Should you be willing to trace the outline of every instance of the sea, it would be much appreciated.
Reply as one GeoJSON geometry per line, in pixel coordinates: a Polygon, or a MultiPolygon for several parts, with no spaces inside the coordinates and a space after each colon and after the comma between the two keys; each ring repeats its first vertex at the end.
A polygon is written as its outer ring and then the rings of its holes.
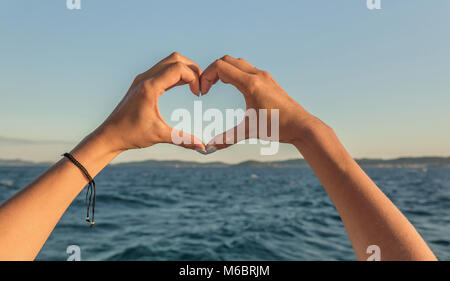
{"type": "MultiPolygon", "coordinates": [[[[37,260],[66,260],[74,253],[69,250],[71,245],[78,247],[81,260],[264,260],[355,260],[356,258],[339,216],[332,203],[310,168],[231,167],[221,168],[130,167],[107,166],[97,177],[96,224],[92,229],[85,220],[86,210],[84,199],[85,189],[74,201],[59,222],[37,257],[37,260]]],[[[450,169],[442,168],[417,169],[403,168],[366,168],[366,172],[408,218],[422,235],[440,260],[450,260],[450,169]]],[[[47,167],[6,167],[0,167],[0,202],[4,201],[45,171],[47,167]]]]}

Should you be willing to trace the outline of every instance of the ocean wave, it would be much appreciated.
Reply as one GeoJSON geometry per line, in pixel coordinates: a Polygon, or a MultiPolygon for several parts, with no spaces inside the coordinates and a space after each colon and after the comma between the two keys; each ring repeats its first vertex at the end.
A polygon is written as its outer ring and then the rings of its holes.
{"type": "MultiPolygon", "coordinates": [[[[312,171],[306,169],[238,168],[215,169],[213,174],[209,169],[182,169],[137,167],[120,169],[107,167],[97,176],[96,225],[93,229],[83,220],[86,214],[85,191],[81,193],[68,209],[38,256],[39,260],[66,259],[64,248],[73,244],[81,245],[83,260],[316,260],[355,260],[354,254],[340,217],[312,171]]],[[[449,191],[450,169],[428,169],[429,179],[421,181],[424,174],[413,169],[368,169],[368,174],[376,179],[378,184],[414,224],[441,260],[449,259],[450,233],[449,191]]],[[[42,169],[32,169],[8,168],[0,171],[1,201],[11,197],[15,187],[29,183],[41,173],[42,169]]]]}
{"type": "Polygon", "coordinates": [[[13,187],[14,185],[14,181],[10,180],[0,180],[0,186],[9,187],[13,187]]]}

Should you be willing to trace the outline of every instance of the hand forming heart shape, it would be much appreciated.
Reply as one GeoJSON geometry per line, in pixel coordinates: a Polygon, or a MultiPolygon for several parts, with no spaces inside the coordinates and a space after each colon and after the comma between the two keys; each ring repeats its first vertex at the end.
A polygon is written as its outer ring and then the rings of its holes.
{"type": "Polygon", "coordinates": [[[237,59],[227,55],[208,66],[203,73],[198,65],[191,60],[175,52],[159,62],[149,70],[137,76],[127,93],[117,107],[100,127],[99,130],[111,136],[108,141],[120,152],[128,149],[148,147],[157,143],[174,143],[172,137],[174,133],[182,137],[184,141],[176,144],[206,154],[225,148],[244,139],[255,138],[293,143],[301,139],[298,132],[309,122],[317,120],[292,99],[278,84],[269,73],[258,69],[243,59],[237,59]],[[166,90],[179,85],[189,84],[191,90],[194,95],[205,95],[218,80],[234,85],[244,96],[247,112],[251,110],[255,113],[253,117],[257,119],[260,125],[256,128],[249,123],[250,116],[246,115],[245,119],[236,127],[216,136],[205,146],[200,139],[187,133],[173,129],[162,119],[158,106],[158,99],[166,90]],[[267,130],[263,133],[261,123],[267,123],[259,117],[265,112],[269,121],[274,119],[279,122],[267,124],[267,130]],[[279,136],[266,136],[268,131],[273,132],[272,126],[279,126],[279,136]],[[280,113],[276,117],[272,119],[272,114],[280,113]]]}

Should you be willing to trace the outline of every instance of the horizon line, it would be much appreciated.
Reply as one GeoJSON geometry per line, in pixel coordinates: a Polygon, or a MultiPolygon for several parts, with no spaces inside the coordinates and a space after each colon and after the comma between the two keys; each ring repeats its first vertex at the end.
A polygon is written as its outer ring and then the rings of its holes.
{"type": "MultiPolygon", "coordinates": [[[[122,161],[115,163],[111,163],[107,165],[113,165],[135,163],[140,163],[148,161],[163,162],[178,161],[176,162],[194,163],[203,165],[211,163],[218,163],[231,166],[236,165],[247,162],[271,163],[278,162],[283,162],[295,160],[306,160],[303,158],[291,158],[283,160],[267,161],[262,161],[253,159],[245,160],[235,163],[228,163],[221,161],[217,161],[201,162],[193,160],[192,161],[188,160],[170,159],[164,160],[152,159],[151,158],[147,159],[134,161],[122,161]]],[[[429,155],[425,156],[402,156],[390,158],[372,158],[368,157],[356,158],[352,158],[355,160],[374,160],[389,161],[403,159],[413,159],[434,158],[438,158],[445,159],[450,158],[450,156],[432,156],[429,155]]],[[[18,158],[0,158],[0,161],[15,161],[28,163],[35,164],[51,164],[58,162],[46,161],[36,161],[26,160],[18,158]]]]}

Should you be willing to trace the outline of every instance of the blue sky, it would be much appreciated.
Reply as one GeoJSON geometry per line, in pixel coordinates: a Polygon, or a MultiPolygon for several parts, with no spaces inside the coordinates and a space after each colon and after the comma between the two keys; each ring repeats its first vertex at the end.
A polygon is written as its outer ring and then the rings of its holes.
{"type": "MultiPolygon", "coordinates": [[[[310,111],[333,127],[350,152],[356,157],[377,157],[390,158],[399,156],[450,155],[450,66],[449,1],[402,1],[382,0],[382,11],[367,10],[364,0],[340,1],[172,1],[126,1],[82,0],[82,10],[66,10],[65,0],[40,1],[4,0],[0,12],[0,138],[0,158],[16,158],[40,160],[56,160],[64,149],[68,149],[102,122],[126,92],[133,78],[173,51],[178,51],[195,61],[203,68],[215,59],[227,54],[245,58],[259,68],[268,70],[290,95],[310,111]],[[35,144],[5,141],[1,138],[34,140],[35,144]]],[[[127,153],[119,157],[116,161],[148,159],[183,159],[236,162],[249,159],[269,160],[294,158],[300,156],[290,145],[284,145],[275,157],[260,157],[258,147],[242,145],[206,157],[168,145],[159,145],[149,149],[127,153]]],[[[232,86],[222,84],[213,88],[211,94],[201,98],[205,108],[244,108],[244,99],[232,86]]],[[[195,98],[186,87],[179,87],[164,95],[160,101],[161,111],[167,122],[173,109],[184,107],[190,109],[195,98]]]]}

